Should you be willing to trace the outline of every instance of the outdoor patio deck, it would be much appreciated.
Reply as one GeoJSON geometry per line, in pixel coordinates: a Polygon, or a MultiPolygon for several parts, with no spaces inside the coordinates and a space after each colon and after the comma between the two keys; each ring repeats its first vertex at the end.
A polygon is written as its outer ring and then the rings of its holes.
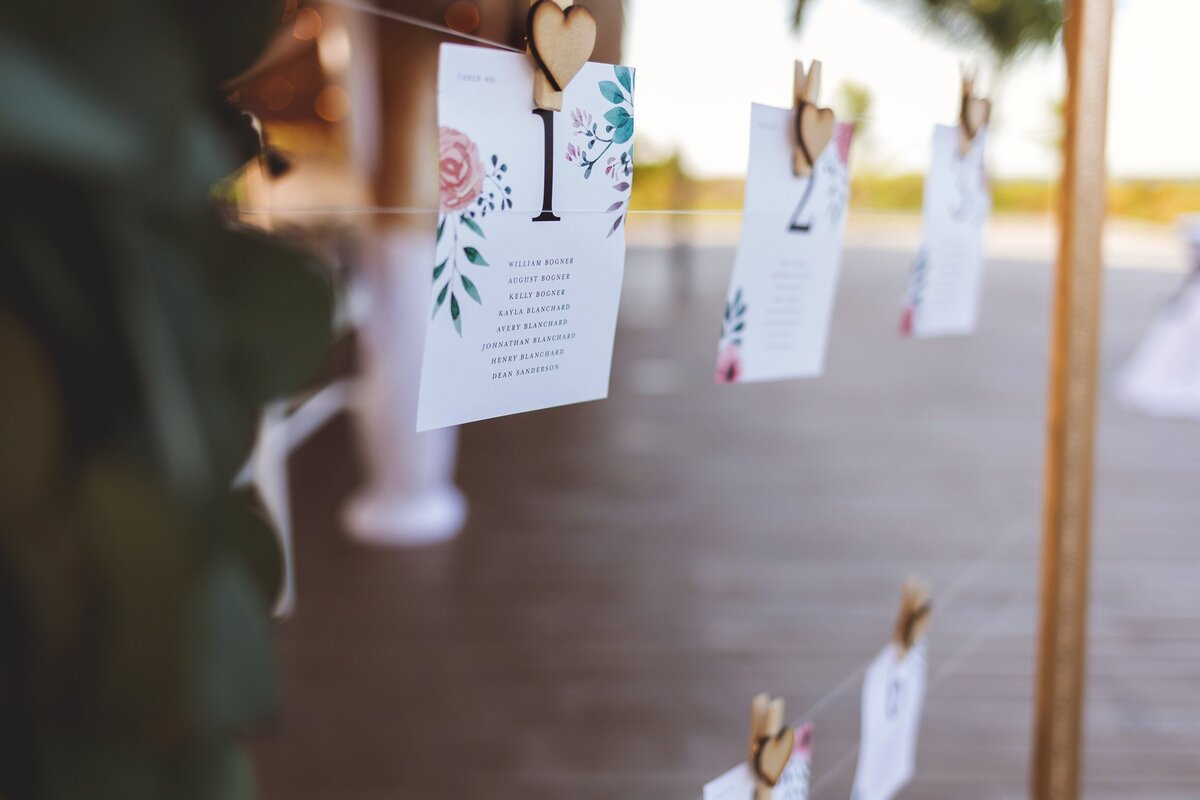
{"type": "MultiPolygon", "coordinates": [[[[345,419],[318,435],[294,459],[299,602],[296,616],[278,629],[286,702],[253,745],[266,800],[395,800],[399,798],[696,798],[703,784],[743,757],[750,697],[762,689],[786,695],[791,719],[817,703],[813,798],[847,798],[853,773],[861,668],[889,636],[901,581],[910,571],[927,575],[939,591],[931,631],[931,681],[915,781],[901,797],[946,800],[1025,797],[1031,731],[1050,270],[1044,262],[990,263],[981,332],[976,337],[908,343],[894,336],[908,257],[882,248],[847,252],[826,378],[765,385],[717,388],[710,379],[731,250],[699,250],[690,298],[660,249],[637,249],[630,254],[610,400],[476,424],[463,429],[460,479],[473,504],[468,530],[452,545],[421,551],[373,551],[352,544],[340,535],[337,510],[359,478],[345,419]]],[[[1149,420],[1115,407],[1105,398],[1101,414],[1085,791],[1088,800],[1195,800],[1200,784],[1200,425],[1149,420]]],[[[1119,269],[1108,272],[1105,371],[1119,364],[1180,275],[1119,269]]]]}

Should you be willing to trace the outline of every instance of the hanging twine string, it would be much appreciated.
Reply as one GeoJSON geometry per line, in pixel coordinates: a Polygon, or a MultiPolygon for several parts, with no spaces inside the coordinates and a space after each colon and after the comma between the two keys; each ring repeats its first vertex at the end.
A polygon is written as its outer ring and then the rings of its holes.
{"type": "MultiPolygon", "coordinates": [[[[980,580],[981,575],[993,571],[997,562],[1018,538],[1023,529],[1018,527],[995,540],[985,551],[931,597],[941,607],[945,607],[980,580]]],[[[941,663],[932,675],[928,687],[929,693],[944,680],[957,672],[967,657],[997,632],[1016,606],[1020,594],[1013,594],[987,625],[979,628],[941,663]]],[[[361,12],[501,50],[524,54],[523,50],[411,16],[354,0],[324,0],[325,4],[361,12]]],[[[413,207],[331,207],[326,208],[264,209],[242,208],[238,213],[249,216],[278,214],[296,216],[437,215],[440,209],[413,207]]],[[[858,685],[876,656],[872,654],[805,711],[793,725],[798,726],[814,719],[827,710],[846,692],[858,685]]],[[[743,209],[631,209],[625,211],[628,216],[750,217],[743,209]]],[[[811,786],[811,796],[815,799],[858,755],[860,744],[855,744],[811,786]]],[[[556,213],[571,215],[609,215],[607,211],[556,209],[556,213]]],[[[855,125],[872,121],[872,116],[845,120],[855,125]]],[[[666,83],[670,86],[692,92],[696,89],[677,83],[666,83]]]]}
{"type": "MultiPolygon", "coordinates": [[[[994,571],[996,563],[1006,554],[1025,531],[1023,527],[1017,526],[997,538],[977,557],[944,586],[932,593],[930,603],[940,608],[951,607],[956,600],[984,576],[994,571]]],[[[795,721],[794,728],[814,719],[833,704],[845,691],[857,685],[876,656],[872,655],[865,660],[832,689],[820,698],[795,721]]]]}
{"type": "Polygon", "coordinates": [[[362,12],[461,39],[491,47],[517,53],[524,53],[524,51],[499,42],[460,31],[415,17],[381,8],[372,4],[359,2],[355,0],[323,0],[324,4],[362,12]]]}
{"type": "MultiPolygon", "coordinates": [[[[999,612],[985,625],[976,629],[932,674],[927,689],[927,695],[947,678],[955,674],[966,661],[967,657],[1000,631],[1002,624],[1007,622],[1021,597],[1020,592],[1011,594],[999,612]]],[[[810,797],[814,800],[851,764],[859,753],[862,744],[856,743],[841,756],[833,767],[823,773],[820,778],[812,783],[810,789],[810,797]]]]}
{"type": "MultiPolygon", "coordinates": [[[[400,215],[435,215],[441,213],[439,209],[429,208],[387,207],[313,208],[239,208],[236,213],[251,216],[271,215],[325,216],[400,215]]],[[[630,209],[624,213],[630,215],[689,216],[761,216],[765,214],[751,214],[741,209],[630,209]]],[[[611,216],[620,212],[610,212],[603,210],[564,210],[556,207],[553,213],[561,215],[600,215],[611,216]]],[[[778,216],[767,211],[766,216],[778,216]]],[[[528,209],[533,213],[541,209],[528,209]]]]}
{"type": "MultiPolygon", "coordinates": [[[[446,26],[356,0],[323,0],[324,4],[360,12],[497,49],[524,55],[525,51],[496,41],[455,30],[446,26]]],[[[441,212],[437,208],[382,207],[312,207],[286,208],[239,208],[236,213],[252,217],[276,215],[288,217],[391,215],[398,216],[436,215],[441,212]]],[[[743,209],[697,209],[689,208],[667,209],[642,209],[628,208],[624,214],[631,216],[730,217],[748,216],[743,209]]],[[[555,213],[570,215],[609,215],[613,213],[603,210],[563,210],[555,208],[555,213]]],[[[698,95],[702,94],[700,89],[673,82],[664,82],[663,85],[698,95]]],[[[855,125],[871,121],[871,117],[840,120],[855,125]]]]}
{"type": "MultiPolygon", "coordinates": [[[[941,608],[951,607],[955,601],[984,577],[995,571],[997,562],[1007,555],[1026,529],[1021,526],[1015,526],[997,538],[977,557],[930,597],[930,602],[941,608]]],[[[955,673],[968,655],[999,628],[998,620],[1006,618],[1021,595],[1014,593],[989,624],[979,628],[941,663],[931,677],[927,693],[947,677],[955,673]]],[[[808,722],[814,721],[847,691],[860,685],[865,672],[877,656],[877,652],[866,659],[795,719],[791,726],[795,729],[808,722]]],[[[817,792],[829,784],[858,755],[859,745],[855,744],[817,781],[811,785],[810,796],[814,800],[817,792]]]]}

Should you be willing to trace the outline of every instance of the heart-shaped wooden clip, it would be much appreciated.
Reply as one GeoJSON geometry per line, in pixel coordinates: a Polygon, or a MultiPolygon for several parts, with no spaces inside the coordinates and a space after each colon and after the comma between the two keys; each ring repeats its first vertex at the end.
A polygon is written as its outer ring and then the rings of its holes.
{"type": "Polygon", "coordinates": [[[784,700],[780,698],[771,699],[765,692],[753,698],[749,755],[748,759],[756,778],[755,800],[771,800],[773,787],[778,784],[791,757],[795,746],[796,730],[783,726],[784,700]]]}
{"type": "Polygon", "coordinates": [[[990,118],[991,104],[989,100],[975,96],[974,89],[976,76],[973,72],[969,73],[964,72],[962,79],[962,86],[959,125],[959,154],[965,156],[970,150],[977,134],[988,122],[990,118]]]}
{"type": "Polygon", "coordinates": [[[899,651],[899,658],[903,659],[921,637],[928,624],[932,609],[929,584],[911,575],[905,582],[902,588],[901,600],[894,633],[894,641],[899,651]]]}
{"type": "Polygon", "coordinates": [[[527,35],[530,53],[539,70],[535,76],[534,99],[538,108],[559,111],[562,106],[562,92],[589,59],[594,48],[597,32],[597,23],[586,7],[573,5],[571,0],[533,0],[527,18],[527,35]]]}
{"type": "Polygon", "coordinates": [[[821,72],[821,62],[814,59],[806,75],[802,62],[796,61],[794,67],[794,128],[793,167],[795,176],[810,176],[817,159],[834,136],[836,118],[832,110],[818,107],[821,72]]]}

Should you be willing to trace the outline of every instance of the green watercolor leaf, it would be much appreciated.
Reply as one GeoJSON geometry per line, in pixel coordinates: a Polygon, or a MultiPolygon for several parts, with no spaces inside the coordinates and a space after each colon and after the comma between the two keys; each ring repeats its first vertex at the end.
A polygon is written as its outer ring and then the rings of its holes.
{"type": "Polygon", "coordinates": [[[464,275],[460,275],[463,286],[468,295],[478,303],[482,305],[481,297],[474,283],[469,278],[464,275]]]}
{"type": "Polygon", "coordinates": [[[474,220],[469,217],[464,216],[462,220],[472,231],[482,238],[487,238],[479,225],[474,220]]]}
{"type": "Polygon", "coordinates": [[[447,284],[443,286],[436,299],[435,306],[433,312],[432,317],[436,317],[437,312],[445,301],[449,288],[449,281],[447,284]]]}
{"type": "Polygon", "coordinates": [[[440,222],[437,230],[437,234],[436,241],[440,243],[444,232],[446,221],[446,217],[443,216],[440,222]]]}
{"type": "Polygon", "coordinates": [[[632,72],[628,67],[622,66],[615,66],[615,73],[618,80],[628,93],[632,96],[633,88],[633,77],[632,72]]]}
{"type": "Polygon", "coordinates": [[[602,81],[599,85],[599,90],[604,97],[611,102],[616,103],[624,103],[625,97],[620,88],[617,84],[611,81],[602,81]]]}
{"type": "Polygon", "coordinates": [[[453,323],[457,332],[461,337],[462,331],[460,308],[456,296],[451,292],[450,299],[450,311],[453,323]]]}
{"type": "Polygon", "coordinates": [[[605,113],[604,118],[614,126],[618,128],[632,118],[628,111],[623,108],[620,107],[612,109],[605,113]]]}
{"type": "Polygon", "coordinates": [[[478,266],[489,266],[488,263],[476,248],[468,246],[464,248],[464,253],[470,262],[478,266]]]}
{"type": "Polygon", "coordinates": [[[435,267],[433,271],[433,282],[437,283],[436,282],[443,272],[448,262],[448,259],[442,262],[435,267]]]}
{"type": "Polygon", "coordinates": [[[622,144],[628,141],[633,137],[634,131],[634,124],[633,117],[628,117],[624,122],[617,126],[613,134],[613,142],[616,144],[622,144]]]}

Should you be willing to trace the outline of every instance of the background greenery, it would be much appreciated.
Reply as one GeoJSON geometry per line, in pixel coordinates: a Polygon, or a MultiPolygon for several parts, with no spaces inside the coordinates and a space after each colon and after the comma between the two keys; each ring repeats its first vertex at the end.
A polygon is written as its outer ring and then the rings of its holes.
{"type": "Polygon", "coordinates": [[[222,102],[220,86],[252,63],[279,17],[280,5],[268,0],[43,2],[7,4],[0,16],[0,531],[0,797],[15,798],[231,798],[251,795],[252,778],[236,736],[273,704],[268,608],[281,572],[272,534],[229,487],[234,470],[249,451],[260,403],[298,386],[318,363],[328,339],[328,293],[305,256],[253,232],[231,228],[212,199],[211,187],[252,157],[257,141],[241,116],[222,102]]]}

